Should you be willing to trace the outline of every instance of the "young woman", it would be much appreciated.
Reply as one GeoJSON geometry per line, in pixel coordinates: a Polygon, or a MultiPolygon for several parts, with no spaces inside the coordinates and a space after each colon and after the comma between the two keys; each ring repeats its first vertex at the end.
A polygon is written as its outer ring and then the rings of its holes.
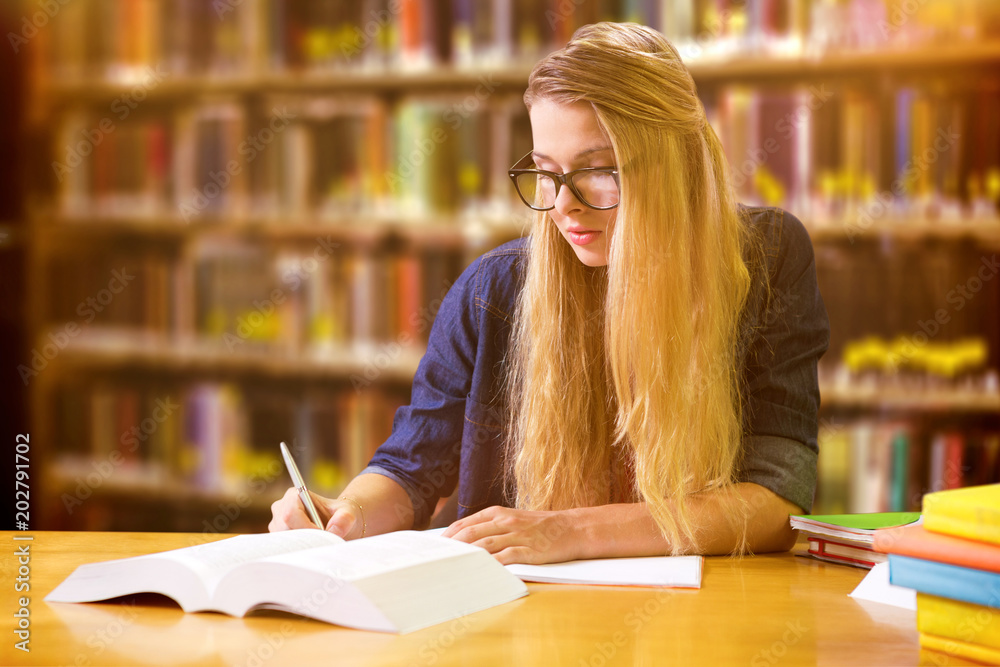
{"type": "MultiPolygon", "coordinates": [[[[440,498],[457,491],[457,518],[443,534],[484,547],[502,562],[543,563],[583,558],[698,553],[759,552],[788,549],[794,541],[787,515],[810,509],[816,484],[818,390],[815,365],[829,344],[829,324],[816,282],[811,243],[799,220],[777,208],[745,208],[735,203],[722,148],[701,105],[692,79],[673,47],[656,31],[633,24],[600,23],[579,29],[567,46],[537,63],[525,95],[533,133],[533,151],[510,170],[523,202],[538,211],[530,235],[487,252],[468,267],[443,300],[413,384],[412,403],[396,412],[392,435],[337,500],[314,496],[327,530],[349,538],[426,526],[440,498]]],[[[271,531],[310,526],[294,488],[272,506],[271,531]]]]}

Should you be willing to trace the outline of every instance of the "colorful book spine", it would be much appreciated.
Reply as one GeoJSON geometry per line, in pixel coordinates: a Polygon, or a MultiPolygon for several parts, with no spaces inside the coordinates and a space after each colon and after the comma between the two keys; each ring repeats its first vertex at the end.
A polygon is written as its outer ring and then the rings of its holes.
{"type": "Polygon", "coordinates": [[[931,561],[890,554],[890,583],[934,595],[963,601],[978,605],[989,606],[1000,604],[1000,574],[931,561]]]}
{"type": "Polygon", "coordinates": [[[920,559],[941,562],[964,567],[1000,573],[1000,547],[987,543],[931,532],[922,525],[918,525],[884,530],[876,531],[873,546],[876,550],[920,559]]]}
{"type": "Polygon", "coordinates": [[[907,507],[907,494],[909,478],[908,470],[910,465],[910,444],[908,434],[903,430],[898,430],[892,441],[892,449],[893,455],[890,511],[905,511],[907,507]]]}
{"type": "Polygon", "coordinates": [[[817,559],[840,563],[868,569],[872,568],[875,564],[886,561],[886,555],[861,545],[853,544],[845,544],[817,537],[810,536],[808,540],[810,547],[808,553],[817,559]]]}
{"type": "Polygon", "coordinates": [[[924,496],[923,503],[925,519],[925,526],[927,530],[996,544],[1000,544],[1000,484],[989,485],[931,493],[924,496]]]}
{"type": "Polygon", "coordinates": [[[920,632],[945,638],[981,645],[1000,650],[1000,615],[991,609],[982,606],[923,593],[917,593],[917,627],[920,632]]]}
{"type": "Polygon", "coordinates": [[[1000,650],[977,644],[938,636],[921,632],[919,637],[920,647],[945,653],[974,661],[992,665],[1000,665],[1000,650]]]}

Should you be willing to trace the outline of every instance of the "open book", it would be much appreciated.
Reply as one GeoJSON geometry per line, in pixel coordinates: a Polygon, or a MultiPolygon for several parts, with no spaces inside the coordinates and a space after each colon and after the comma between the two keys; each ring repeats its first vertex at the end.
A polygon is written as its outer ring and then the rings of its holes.
{"type": "Polygon", "coordinates": [[[316,529],[299,530],[239,536],[201,545],[141,556],[81,565],[44,599],[48,602],[89,602],[142,592],[160,593],[176,600],[185,611],[217,611],[238,617],[256,609],[278,609],[338,625],[362,629],[404,633],[446,621],[527,595],[526,586],[482,548],[447,538],[407,530],[348,542],[330,533],[316,529]]]}

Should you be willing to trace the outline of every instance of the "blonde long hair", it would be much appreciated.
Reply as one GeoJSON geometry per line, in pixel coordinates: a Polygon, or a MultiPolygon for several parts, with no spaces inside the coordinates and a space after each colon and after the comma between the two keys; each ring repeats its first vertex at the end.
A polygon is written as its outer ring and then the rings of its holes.
{"type": "MultiPolygon", "coordinates": [[[[506,472],[508,485],[516,490],[515,506],[528,509],[562,509],[644,500],[675,555],[684,537],[697,550],[699,527],[693,523],[688,496],[709,489],[731,489],[739,459],[741,434],[740,357],[740,317],[752,283],[744,253],[752,234],[738,212],[721,143],[707,121],[693,81],[676,51],[659,32],[634,24],[599,23],[578,29],[567,46],[536,64],[524,100],[529,109],[536,100],[591,104],[612,146],[621,177],[621,195],[606,267],[586,267],[575,255],[547,213],[538,213],[532,227],[525,285],[518,302],[506,380],[509,413],[506,472]]],[[[745,517],[733,516],[736,527],[745,541],[745,517]]]]}

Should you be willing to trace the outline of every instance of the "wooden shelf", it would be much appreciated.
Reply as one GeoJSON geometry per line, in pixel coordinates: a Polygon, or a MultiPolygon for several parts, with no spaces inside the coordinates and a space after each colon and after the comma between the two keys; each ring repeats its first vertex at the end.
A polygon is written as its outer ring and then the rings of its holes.
{"type": "Polygon", "coordinates": [[[169,216],[93,216],[67,217],[56,214],[36,214],[35,233],[63,236],[76,232],[88,236],[106,236],[110,235],[141,236],[178,240],[197,235],[228,235],[272,240],[309,241],[321,236],[361,246],[379,244],[391,240],[399,240],[413,246],[458,249],[469,246],[472,241],[510,239],[523,235],[527,231],[523,220],[518,220],[514,214],[503,218],[472,215],[443,220],[419,219],[406,220],[397,216],[375,215],[369,218],[363,214],[338,220],[318,218],[236,218],[222,217],[185,223],[181,218],[169,216]]]}
{"type": "MultiPolygon", "coordinates": [[[[170,99],[207,95],[243,95],[265,91],[270,94],[295,93],[318,93],[399,94],[412,92],[467,91],[482,86],[490,94],[498,88],[520,92],[526,87],[531,66],[500,69],[464,70],[440,68],[425,71],[371,70],[305,73],[300,72],[247,74],[228,76],[188,76],[167,78],[161,82],[151,82],[148,92],[151,97],[170,99]]],[[[41,93],[57,101],[93,101],[117,98],[144,84],[142,77],[128,82],[118,82],[99,77],[85,77],[67,81],[53,80],[41,93]]]]}
{"type": "Polygon", "coordinates": [[[973,220],[961,222],[924,220],[919,219],[908,222],[904,220],[875,223],[865,227],[849,221],[815,224],[803,221],[813,242],[853,242],[866,239],[892,238],[902,240],[934,239],[949,240],[972,238],[982,243],[991,244],[1000,243],[1000,218],[989,220],[973,220]]]}
{"type": "MultiPolygon", "coordinates": [[[[113,474],[102,479],[99,485],[86,487],[93,493],[80,501],[86,502],[91,498],[133,500],[138,497],[144,501],[158,504],[169,503],[183,503],[209,507],[239,501],[245,503],[239,510],[257,513],[269,512],[270,504],[281,496],[285,487],[277,484],[258,493],[251,489],[224,491],[208,491],[171,478],[152,481],[142,476],[131,476],[123,471],[117,471],[113,474]]],[[[65,493],[72,497],[81,481],[94,473],[94,468],[90,464],[68,465],[64,462],[57,462],[51,468],[46,479],[49,497],[60,497],[65,493]]]]}
{"type": "Polygon", "coordinates": [[[316,354],[289,354],[276,347],[246,342],[233,352],[221,341],[174,342],[159,334],[152,334],[98,330],[84,332],[71,340],[54,361],[80,367],[108,369],[137,369],[166,371],[171,373],[203,375],[207,372],[231,372],[246,373],[278,379],[304,379],[350,381],[352,376],[368,380],[373,384],[411,382],[425,350],[414,346],[399,348],[393,343],[377,343],[369,347],[339,348],[316,354]]]}
{"type": "MultiPolygon", "coordinates": [[[[516,90],[525,88],[532,65],[519,65],[501,68],[461,69],[443,67],[426,70],[373,69],[318,72],[280,72],[171,77],[150,86],[149,96],[169,99],[205,95],[242,95],[252,93],[358,93],[397,94],[413,92],[466,91],[483,85],[491,92],[496,89],[516,90]]],[[[1000,63],[1000,41],[961,45],[931,44],[919,48],[865,52],[835,52],[812,56],[778,57],[749,53],[738,53],[720,60],[701,59],[689,60],[687,65],[698,83],[740,82],[773,79],[800,79],[804,81],[846,75],[869,75],[875,71],[905,71],[920,72],[964,66],[989,66],[1000,63]]],[[[126,95],[143,82],[142,78],[118,82],[104,78],[83,76],[67,80],[53,79],[41,92],[57,101],[107,100],[126,95]]]]}
{"type": "Polygon", "coordinates": [[[1000,413],[1000,393],[987,394],[962,390],[941,390],[927,391],[892,388],[880,389],[864,387],[835,387],[828,384],[820,387],[821,399],[821,408],[836,408],[885,409],[907,411],[947,412],[968,414],[975,413],[1000,413]]]}
{"type": "Polygon", "coordinates": [[[794,79],[811,80],[843,75],[868,75],[881,71],[909,71],[925,73],[930,70],[940,70],[964,66],[986,66],[1000,63],[1000,41],[957,45],[949,44],[929,44],[911,49],[898,49],[862,52],[831,52],[812,57],[802,56],[784,58],[768,57],[755,57],[752,53],[714,62],[702,61],[689,62],[688,67],[697,82],[736,82],[771,79],[794,79]]]}
{"type": "MultiPolygon", "coordinates": [[[[182,219],[170,216],[94,216],[67,217],[57,214],[35,214],[34,231],[62,236],[76,232],[87,235],[132,235],[182,239],[193,235],[210,234],[265,238],[271,240],[310,240],[320,235],[359,245],[374,245],[394,238],[415,246],[462,248],[472,239],[507,240],[527,234],[530,223],[521,211],[512,211],[507,215],[455,217],[446,221],[426,219],[405,220],[397,216],[359,214],[353,217],[334,220],[319,218],[238,218],[222,217],[185,223],[182,219]]],[[[864,228],[848,222],[811,223],[808,219],[802,220],[814,243],[862,240],[866,238],[930,239],[953,240],[969,237],[986,244],[1000,244],[1000,218],[962,222],[918,220],[874,224],[864,228]]]]}

